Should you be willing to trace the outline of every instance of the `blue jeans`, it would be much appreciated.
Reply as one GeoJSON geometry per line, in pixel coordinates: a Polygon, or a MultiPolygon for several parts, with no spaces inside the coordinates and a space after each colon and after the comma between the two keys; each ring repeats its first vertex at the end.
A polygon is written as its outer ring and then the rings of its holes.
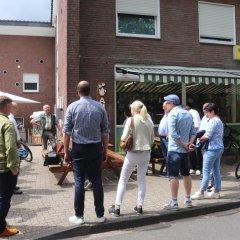
{"type": "Polygon", "coordinates": [[[165,162],[167,160],[167,156],[168,146],[168,142],[166,138],[167,137],[161,137],[160,135],[160,145],[163,155],[165,162]]]}
{"type": "Polygon", "coordinates": [[[71,151],[72,160],[73,172],[75,184],[75,193],[74,202],[75,214],[78,218],[84,215],[84,210],[85,192],[84,188],[85,176],[87,175],[89,180],[93,183],[93,191],[95,210],[97,217],[102,217],[104,214],[104,208],[103,204],[104,200],[104,196],[101,175],[101,171],[102,159],[103,153],[102,144],[77,144],[73,143],[72,153],[71,151]]]}
{"type": "Polygon", "coordinates": [[[203,176],[201,184],[201,189],[202,191],[206,191],[209,181],[211,171],[212,169],[212,173],[214,180],[214,188],[218,190],[222,189],[221,188],[221,183],[220,166],[220,162],[222,154],[224,149],[218,149],[216,150],[210,150],[204,151],[203,156],[203,176]]]}
{"type": "Polygon", "coordinates": [[[190,168],[189,167],[189,158],[188,153],[181,153],[170,151],[168,151],[167,158],[167,173],[169,178],[175,178],[179,176],[179,171],[181,171],[182,176],[187,176],[191,175],[189,173],[190,168]]]}
{"type": "Polygon", "coordinates": [[[7,215],[10,208],[11,196],[12,198],[14,188],[16,187],[17,177],[18,176],[14,176],[11,171],[7,171],[9,172],[1,173],[0,174],[0,233],[1,233],[5,230],[6,226],[6,222],[5,220],[7,215]]]}

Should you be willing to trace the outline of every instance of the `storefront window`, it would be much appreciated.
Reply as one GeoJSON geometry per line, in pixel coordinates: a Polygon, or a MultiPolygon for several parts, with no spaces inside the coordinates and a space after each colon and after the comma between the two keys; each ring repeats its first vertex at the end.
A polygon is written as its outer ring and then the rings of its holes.
{"type": "Polygon", "coordinates": [[[219,107],[219,114],[222,120],[226,123],[235,123],[240,122],[239,106],[240,100],[240,90],[239,86],[231,85],[225,85],[221,84],[221,85],[212,84],[208,85],[204,84],[200,84],[192,88],[187,86],[186,95],[186,102],[192,105],[195,109],[199,111],[199,112],[202,117],[202,105],[207,102],[212,102],[216,103],[219,107]]]}
{"type": "Polygon", "coordinates": [[[125,115],[130,116],[129,106],[133,101],[138,100],[142,101],[146,105],[148,112],[152,118],[154,124],[158,124],[163,114],[162,103],[163,105],[163,97],[171,93],[176,93],[181,99],[181,83],[177,84],[163,84],[156,82],[134,82],[119,81],[117,84],[117,92],[116,96],[117,106],[117,125],[122,125],[126,117],[125,115]]]}
{"type": "Polygon", "coordinates": [[[125,119],[130,116],[129,105],[135,100],[140,100],[145,104],[152,119],[155,125],[155,131],[156,133],[158,125],[163,115],[162,105],[164,100],[163,97],[171,93],[178,95],[182,100],[185,99],[185,104],[189,104],[193,108],[197,110],[202,118],[203,114],[202,109],[203,104],[207,102],[215,102],[219,107],[220,116],[223,122],[238,125],[240,122],[240,86],[235,85],[213,84],[193,84],[169,83],[165,84],[158,82],[137,82],[117,81],[116,86],[116,115],[117,129],[116,133],[117,147],[119,144],[125,119]],[[183,92],[187,93],[182,97],[183,92]]]}

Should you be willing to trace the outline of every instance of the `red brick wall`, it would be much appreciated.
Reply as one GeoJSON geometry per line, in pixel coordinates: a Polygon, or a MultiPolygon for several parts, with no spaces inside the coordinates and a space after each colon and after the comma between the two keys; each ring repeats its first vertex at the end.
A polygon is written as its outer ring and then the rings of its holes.
{"type": "MultiPolygon", "coordinates": [[[[78,18],[79,5],[78,1],[68,1],[69,10],[73,11],[68,17],[68,72],[68,91],[69,99],[68,103],[71,102],[78,78],[87,80],[91,82],[93,96],[95,93],[97,80],[104,80],[107,84],[107,110],[109,114],[111,131],[114,131],[114,69],[115,63],[126,64],[173,65],[195,67],[229,68],[240,69],[240,63],[233,60],[233,53],[232,46],[228,46],[213,44],[200,44],[198,38],[198,0],[160,0],[160,15],[161,39],[150,39],[126,37],[116,37],[116,27],[115,0],[107,1],[99,0],[97,1],[89,0],[87,1],[81,1],[80,14],[78,18]],[[80,58],[80,72],[77,66],[76,66],[80,58]]],[[[239,0],[210,0],[207,2],[214,2],[236,5],[236,15],[237,43],[240,44],[240,4],[239,0]]],[[[111,142],[114,138],[112,133],[111,142]]]]}
{"type": "MultiPolygon", "coordinates": [[[[116,37],[115,22],[115,1],[92,1],[90,0],[81,2],[80,21],[80,44],[81,48],[80,53],[80,57],[81,61],[104,61],[126,63],[178,65],[185,66],[220,67],[225,67],[234,68],[239,67],[238,63],[233,61],[232,52],[232,46],[217,45],[211,44],[200,44],[198,40],[198,0],[161,0],[160,18],[161,20],[161,39],[152,39],[121,37],[116,37]]],[[[220,0],[208,2],[218,2],[232,4],[236,5],[236,26],[240,26],[240,2],[237,0],[220,0]]],[[[240,43],[239,32],[238,30],[238,43],[240,43]]]]}
{"type": "Polygon", "coordinates": [[[55,94],[54,85],[55,87],[54,64],[54,38],[46,37],[5,36],[4,36],[2,35],[0,39],[0,90],[41,102],[41,104],[19,104],[20,111],[19,112],[19,116],[24,116],[25,120],[25,128],[27,129],[30,125],[29,123],[30,119],[29,117],[33,111],[41,111],[44,104],[49,103],[53,107],[55,102],[54,100],[55,94]],[[24,93],[22,89],[23,81],[23,73],[39,73],[39,93],[24,93]],[[39,60],[44,60],[43,64],[39,64],[39,60]],[[3,75],[3,70],[7,70],[7,74],[3,75]],[[21,83],[18,87],[14,84],[17,82],[21,83]],[[19,63],[14,62],[16,59],[20,59],[19,63]],[[19,64],[20,68],[17,68],[19,64]]]}
{"type": "Polygon", "coordinates": [[[72,0],[67,2],[67,10],[68,14],[67,19],[68,20],[67,25],[67,90],[68,88],[67,93],[68,94],[67,99],[67,104],[68,104],[77,99],[76,88],[80,78],[79,66],[80,50],[80,21],[79,17],[80,9],[80,1],[78,0],[72,0]]]}

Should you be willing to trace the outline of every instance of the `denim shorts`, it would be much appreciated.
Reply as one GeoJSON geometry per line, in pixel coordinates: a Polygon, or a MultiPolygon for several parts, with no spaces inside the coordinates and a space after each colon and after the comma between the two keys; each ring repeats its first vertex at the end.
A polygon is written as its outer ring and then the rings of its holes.
{"type": "Polygon", "coordinates": [[[182,176],[189,176],[190,167],[189,160],[189,154],[187,153],[181,153],[170,151],[169,151],[167,155],[167,165],[168,177],[171,178],[175,178],[179,176],[179,171],[181,171],[182,176]]]}

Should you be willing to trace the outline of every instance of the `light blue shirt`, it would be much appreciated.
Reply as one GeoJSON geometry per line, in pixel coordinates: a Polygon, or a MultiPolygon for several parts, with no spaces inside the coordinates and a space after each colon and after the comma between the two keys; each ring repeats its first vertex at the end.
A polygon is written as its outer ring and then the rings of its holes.
{"type": "Polygon", "coordinates": [[[222,121],[217,117],[215,117],[209,120],[205,130],[206,130],[204,136],[208,138],[209,140],[208,150],[215,150],[219,149],[224,148],[223,141],[223,135],[224,129],[222,121]]]}
{"type": "Polygon", "coordinates": [[[168,116],[168,128],[169,134],[168,151],[172,151],[180,153],[187,153],[187,150],[176,142],[177,140],[181,140],[186,143],[189,143],[191,134],[192,135],[196,135],[196,130],[195,130],[192,116],[188,111],[184,109],[180,106],[175,106],[170,112],[168,116]]]}
{"type": "Polygon", "coordinates": [[[168,125],[167,121],[168,117],[168,113],[165,113],[161,120],[158,128],[158,132],[159,136],[167,136],[168,134],[168,125]]]}
{"type": "Polygon", "coordinates": [[[79,100],[72,103],[68,106],[63,131],[68,134],[70,134],[74,143],[81,144],[100,143],[102,140],[102,135],[109,133],[109,129],[108,120],[107,114],[102,104],[98,102],[93,100],[90,96],[83,96],[79,100]]]}

